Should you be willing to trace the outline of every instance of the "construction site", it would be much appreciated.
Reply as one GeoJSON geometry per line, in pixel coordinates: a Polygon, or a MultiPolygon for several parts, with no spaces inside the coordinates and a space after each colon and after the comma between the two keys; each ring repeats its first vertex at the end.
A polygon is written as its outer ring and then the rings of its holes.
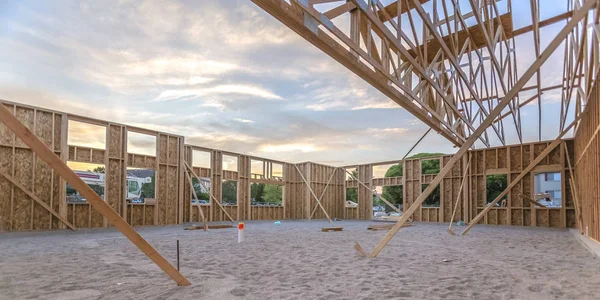
{"type": "Polygon", "coordinates": [[[488,0],[348,0],[252,0],[253,8],[305,40],[307,47],[315,47],[426,125],[427,129],[405,155],[383,162],[378,156],[359,164],[333,165],[312,161],[283,161],[191,143],[185,136],[57,110],[0,98],[0,299],[600,299],[600,93],[598,89],[600,60],[600,4],[599,0],[532,1],[488,0]],[[418,155],[412,150],[430,134],[442,137],[454,146],[455,153],[418,155]],[[552,116],[541,95],[553,94],[560,108],[552,116]],[[515,20],[515,2],[531,11],[527,20],[515,20]],[[550,64],[562,70],[558,78],[545,75],[543,67],[550,64]],[[101,144],[85,144],[91,137],[79,132],[82,127],[100,137],[101,144]],[[541,121],[546,118],[557,124],[550,134],[541,121]],[[518,51],[529,51],[533,58],[524,63],[518,51]],[[538,125],[526,127],[522,118],[536,118],[538,125]],[[522,114],[524,108],[534,108],[538,115],[522,114]],[[540,16],[545,11],[562,11],[547,17],[540,16]],[[529,49],[517,44],[529,42],[529,49]],[[532,140],[524,132],[534,132],[532,140]]]}

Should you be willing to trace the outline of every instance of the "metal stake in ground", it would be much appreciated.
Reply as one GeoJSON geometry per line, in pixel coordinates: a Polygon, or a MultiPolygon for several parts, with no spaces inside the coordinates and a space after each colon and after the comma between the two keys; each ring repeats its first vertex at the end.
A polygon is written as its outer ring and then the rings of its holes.
{"type": "Polygon", "coordinates": [[[176,245],[177,251],[177,269],[179,272],[180,266],[180,261],[179,240],[177,240],[177,247],[176,245]]]}

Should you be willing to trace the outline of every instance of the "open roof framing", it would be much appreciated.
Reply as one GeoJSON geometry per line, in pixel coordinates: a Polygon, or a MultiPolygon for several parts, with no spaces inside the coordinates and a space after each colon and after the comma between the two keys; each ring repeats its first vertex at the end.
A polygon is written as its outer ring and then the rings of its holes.
{"type": "MultiPolygon", "coordinates": [[[[518,69],[527,69],[527,65],[517,65],[516,36],[529,36],[537,58],[542,51],[540,35],[543,28],[560,22],[565,23],[572,18],[574,11],[583,6],[584,0],[569,0],[564,3],[564,12],[546,19],[540,19],[540,11],[547,5],[558,5],[538,0],[525,1],[531,11],[531,25],[513,28],[512,0],[399,0],[395,1],[357,0],[251,0],[257,5],[390,98],[459,148],[523,75],[518,69]]],[[[543,102],[540,95],[553,90],[560,90],[561,109],[559,117],[560,125],[554,137],[582,112],[596,72],[597,24],[598,14],[589,12],[569,33],[568,37],[562,42],[564,63],[562,83],[551,85],[544,82],[538,67],[533,78],[515,94],[507,106],[478,139],[486,148],[490,146],[491,134],[501,145],[506,145],[506,131],[511,130],[522,144],[524,139],[520,111],[530,103],[537,104],[538,124],[536,130],[538,140],[542,140],[542,122],[543,102]]]]}
{"type": "MultiPolygon", "coordinates": [[[[460,148],[368,256],[376,257],[458,161],[478,139],[490,148],[489,127],[501,143],[505,145],[505,117],[510,116],[519,140],[522,144],[521,107],[537,99],[538,117],[538,139],[542,140],[542,92],[548,90],[561,89],[560,123],[557,141],[578,124],[595,84],[598,70],[600,33],[598,0],[566,0],[565,13],[540,21],[540,0],[529,0],[532,25],[513,30],[511,0],[405,0],[387,1],[387,6],[376,0],[349,0],[330,10],[317,9],[316,5],[343,1],[313,0],[253,0],[257,5],[372,85],[460,148]],[[562,44],[564,49],[562,84],[550,86],[542,80],[540,69],[562,44]],[[530,33],[536,57],[521,75],[517,69],[517,49],[514,36],[530,33]],[[540,28],[563,20],[567,22],[542,51],[540,28]],[[534,96],[521,103],[520,93],[535,90],[534,96]],[[497,3],[503,3],[504,13],[497,3]],[[349,29],[344,33],[342,25],[349,29]],[[533,85],[527,85],[533,79],[533,85]]],[[[362,255],[368,255],[357,243],[356,250],[362,255]]]]}

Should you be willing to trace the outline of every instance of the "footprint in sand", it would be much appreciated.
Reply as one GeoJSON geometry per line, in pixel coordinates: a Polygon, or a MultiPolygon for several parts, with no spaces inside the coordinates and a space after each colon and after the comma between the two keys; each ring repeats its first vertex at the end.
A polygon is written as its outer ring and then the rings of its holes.
{"type": "Polygon", "coordinates": [[[232,290],[229,293],[235,296],[240,297],[246,296],[248,292],[248,290],[243,288],[236,288],[232,290]]]}
{"type": "Polygon", "coordinates": [[[543,289],[543,285],[539,284],[534,284],[536,285],[531,285],[527,288],[529,291],[538,293],[542,291],[543,289]]]}

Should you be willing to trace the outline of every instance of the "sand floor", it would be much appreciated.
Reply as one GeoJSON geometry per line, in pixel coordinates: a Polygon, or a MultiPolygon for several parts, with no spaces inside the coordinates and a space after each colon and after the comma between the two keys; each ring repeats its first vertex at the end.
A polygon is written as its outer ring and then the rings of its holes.
{"type": "Polygon", "coordinates": [[[192,287],[179,287],[117,231],[111,229],[50,232],[0,233],[0,299],[600,299],[600,262],[578,243],[569,231],[559,229],[477,226],[465,237],[447,235],[446,225],[421,223],[402,230],[376,259],[359,258],[352,246],[356,240],[369,252],[382,237],[386,231],[371,232],[364,229],[372,222],[350,221],[335,222],[345,228],[343,232],[321,233],[320,228],[328,224],[322,221],[283,221],[281,227],[269,222],[246,222],[246,243],[237,244],[237,229],[218,229],[207,232],[182,230],[183,226],[139,228],[140,233],[169,260],[176,263],[176,240],[180,239],[181,255],[181,271],[192,283],[192,287]]]}

